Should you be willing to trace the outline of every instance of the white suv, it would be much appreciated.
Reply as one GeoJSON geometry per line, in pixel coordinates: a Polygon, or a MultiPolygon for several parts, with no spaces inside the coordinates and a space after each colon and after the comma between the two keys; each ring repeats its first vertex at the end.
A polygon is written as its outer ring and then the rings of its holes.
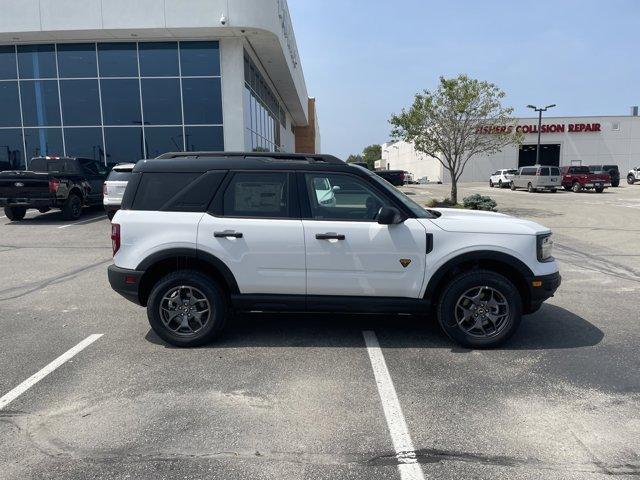
{"type": "Polygon", "coordinates": [[[627,179],[628,184],[633,184],[638,181],[639,183],[640,181],[640,166],[633,169],[632,169],[628,172],[627,179]]]}
{"type": "Polygon", "coordinates": [[[536,311],[560,286],[558,267],[551,254],[552,240],[549,228],[500,214],[452,209],[426,210],[373,173],[330,156],[260,153],[184,153],[138,162],[112,225],[114,263],[108,269],[110,285],[127,299],[146,307],[151,326],[162,339],[176,346],[197,346],[208,342],[221,332],[231,309],[242,311],[304,311],[435,314],[445,334],[465,346],[488,347],[500,344],[515,332],[523,315],[536,311]]]}
{"type": "Polygon", "coordinates": [[[131,177],[135,164],[131,163],[122,163],[114,166],[103,185],[103,205],[109,219],[112,219],[117,211],[120,207],[121,203],[128,181],[131,177]]]}
{"type": "Polygon", "coordinates": [[[506,187],[510,186],[514,176],[518,171],[515,169],[503,169],[497,171],[490,176],[489,182],[489,186],[492,187],[496,186],[500,188],[506,187]]]}

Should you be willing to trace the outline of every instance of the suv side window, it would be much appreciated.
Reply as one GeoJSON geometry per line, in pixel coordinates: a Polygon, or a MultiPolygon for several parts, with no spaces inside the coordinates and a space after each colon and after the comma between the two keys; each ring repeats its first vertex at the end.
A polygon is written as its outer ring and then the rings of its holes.
{"type": "Polygon", "coordinates": [[[292,210],[290,188],[289,173],[285,172],[236,172],[224,191],[222,210],[224,216],[258,218],[292,218],[292,210]]]}
{"type": "Polygon", "coordinates": [[[161,209],[165,204],[202,174],[198,173],[144,173],[137,188],[131,209],[134,210],[157,211],[161,209]]]}
{"type": "Polygon", "coordinates": [[[305,173],[305,180],[311,212],[311,218],[319,220],[366,221],[375,221],[381,207],[390,206],[390,202],[364,181],[356,176],[336,173],[305,173]]]}

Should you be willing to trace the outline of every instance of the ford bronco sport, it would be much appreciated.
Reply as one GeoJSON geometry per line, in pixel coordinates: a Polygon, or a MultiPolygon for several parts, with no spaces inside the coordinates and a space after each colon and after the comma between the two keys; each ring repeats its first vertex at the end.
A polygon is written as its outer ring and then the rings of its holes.
{"type": "Polygon", "coordinates": [[[493,347],[507,340],[517,329],[523,315],[536,311],[560,286],[560,275],[552,254],[551,230],[537,224],[496,213],[463,211],[454,209],[426,210],[373,173],[330,156],[263,153],[193,153],[164,154],[160,159],[138,161],[112,225],[114,264],[107,268],[112,289],[145,308],[152,328],[162,339],[176,346],[200,346],[220,334],[230,311],[297,311],[435,314],[444,332],[453,340],[470,347],[493,347]]]}

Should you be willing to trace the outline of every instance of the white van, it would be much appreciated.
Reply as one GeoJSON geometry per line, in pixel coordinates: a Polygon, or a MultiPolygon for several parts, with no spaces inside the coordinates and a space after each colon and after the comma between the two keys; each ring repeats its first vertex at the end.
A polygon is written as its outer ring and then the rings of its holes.
{"type": "Polygon", "coordinates": [[[513,177],[510,187],[512,191],[521,188],[527,189],[531,193],[543,190],[547,190],[555,193],[561,186],[562,177],[559,167],[551,166],[533,165],[535,166],[521,167],[513,177]]]}

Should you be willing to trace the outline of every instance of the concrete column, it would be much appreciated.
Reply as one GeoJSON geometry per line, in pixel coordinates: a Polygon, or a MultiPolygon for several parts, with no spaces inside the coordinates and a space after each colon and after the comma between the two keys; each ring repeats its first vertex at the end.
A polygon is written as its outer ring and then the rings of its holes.
{"type": "Polygon", "coordinates": [[[224,133],[225,151],[245,151],[249,146],[245,146],[244,125],[244,53],[243,42],[241,38],[221,38],[220,43],[221,71],[222,79],[222,98],[224,133]]]}

